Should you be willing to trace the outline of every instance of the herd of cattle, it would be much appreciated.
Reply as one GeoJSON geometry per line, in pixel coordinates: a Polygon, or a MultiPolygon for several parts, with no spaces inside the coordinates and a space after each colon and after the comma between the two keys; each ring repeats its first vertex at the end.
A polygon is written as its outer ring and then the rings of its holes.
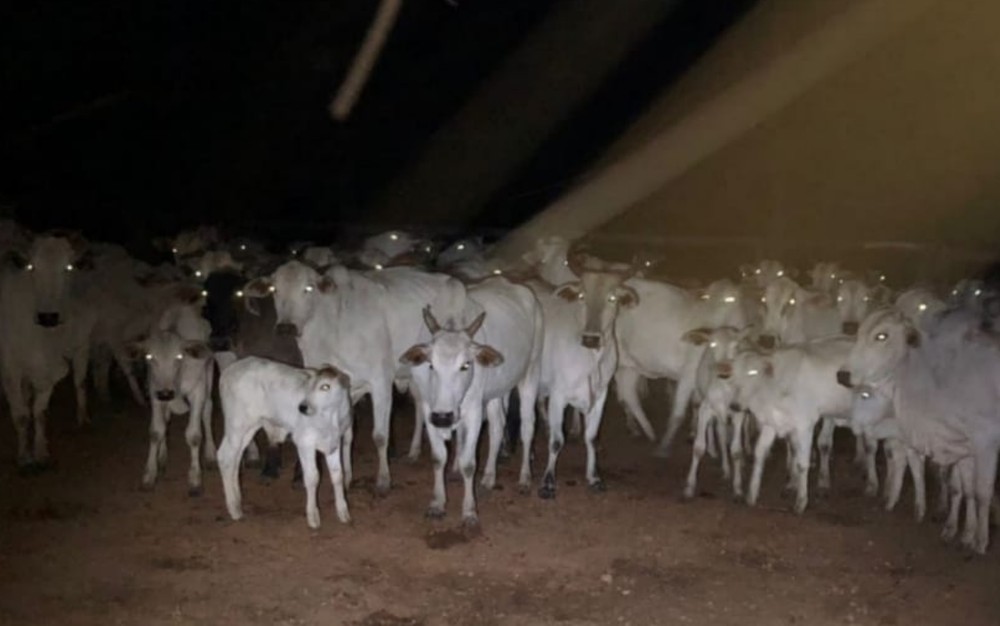
{"type": "Polygon", "coordinates": [[[0,223],[0,247],[6,261],[0,281],[0,375],[17,436],[17,463],[22,470],[40,470],[49,460],[45,416],[54,386],[72,371],[78,423],[88,422],[87,371],[99,393],[109,395],[109,369],[117,363],[138,403],[151,406],[150,446],[141,484],[151,489],[168,458],[165,434],[170,415],[188,413],[189,491],[201,493],[202,463],[218,465],[231,518],[241,519],[240,462],[262,462],[266,474],[277,475],[282,445],[289,436],[297,449],[307,496],[307,524],[319,527],[317,451],[325,456],[340,521],[350,520],[345,488],[352,480],[353,404],[370,395],[378,460],[377,492],[389,490],[388,442],[394,390],[412,395],[417,413],[409,457],[419,457],[425,431],[433,455],[434,487],[428,517],[445,515],[448,442],[454,438],[454,470],[464,480],[463,521],[477,524],[475,479],[480,431],[485,417],[490,440],[481,485],[493,488],[500,449],[514,437],[507,423],[519,424],[521,490],[532,487],[532,445],[537,413],[547,422],[548,457],[538,494],[545,499],[556,496],[555,468],[564,443],[564,415],[586,446],[586,480],[593,490],[603,490],[595,443],[612,380],[632,433],[657,437],[642,404],[650,378],[674,381],[669,417],[655,453],[665,457],[691,408],[695,443],[684,495],[693,496],[704,452],[718,458],[735,494],[753,506],[758,498],[765,461],[776,438],[786,440],[788,481],[798,513],[807,508],[809,475],[815,439],[819,490],[830,488],[830,458],[835,428],[849,427],[855,435],[857,460],[867,468],[867,494],[880,490],[875,456],[880,443],[886,456],[885,495],[887,509],[896,505],[907,470],[913,480],[917,520],[925,516],[925,462],[937,467],[946,539],[957,536],[964,502],[961,544],[982,553],[987,549],[1000,437],[1000,335],[993,332],[997,296],[979,280],[964,280],[946,294],[922,286],[893,292],[884,275],[855,273],[824,262],[808,273],[809,287],[796,283],[793,271],[772,260],[741,268],[741,280],[722,279],[695,290],[644,277],[652,262],[608,263],[563,238],[546,238],[516,262],[494,259],[480,240],[461,240],[438,252],[431,243],[397,230],[370,238],[350,253],[305,243],[277,255],[251,240],[223,241],[214,228],[198,228],[162,242],[174,260],[155,267],[135,259],[119,246],[86,241],[74,232],[30,233],[10,221],[0,223]],[[211,425],[216,368],[225,432],[217,449],[211,425]],[[254,436],[263,429],[268,445],[262,456],[254,436]],[[743,459],[754,459],[744,494],[743,459]]]}

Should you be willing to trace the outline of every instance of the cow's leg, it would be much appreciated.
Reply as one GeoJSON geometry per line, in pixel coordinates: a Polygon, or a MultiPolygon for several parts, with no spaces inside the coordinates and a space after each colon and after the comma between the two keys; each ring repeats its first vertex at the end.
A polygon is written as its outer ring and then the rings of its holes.
{"type": "Polygon", "coordinates": [[[949,497],[951,492],[950,485],[950,474],[947,468],[940,464],[935,463],[935,474],[937,481],[938,491],[935,506],[936,504],[935,516],[939,519],[944,519],[949,513],[949,497]]]}
{"type": "Polygon", "coordinates": [[[975,461],[975,495],[978,514],[977,532],[972,547],[977,553],[984,554],[989,544],[989,526],[991,505],[994,495],[994,489],[996,476],[998,451],[996,446],[984,446],[976,450],[975,461]]]}
{"type": "Polygon", "coordinates": [[[111,402],[110,379],[110,374],[112,363],[112,356],[107,349],[103,348],[94,351],[90,364],[94,385],[98,396],[103,403],[107,404],[111,402]]]}
{"type": "Polygon", "coordinates": [[[483,488],[489,490],[495,489],[496,481],[496,471],[497,461],[502,440],[505,420],[501,400],[497,398],[486,402],[486,412],[489,431],[488,454],[483,476],[481,482],[483,488]]]}
{"type": "Polygon", "coordinates": [[[656,450],[656,456],[663,458],[668,457],[672,441],[683,424],[689,402],[695,386],[696,378],[696,369],[698,360],[694,359],[695,363],[691,366],[686,366],[677,385],[676,392],[673,397],[672,408],[665,432],[656,450]]]}
{"type": "Polygon", "coordinates": [[[728,421],[724,418],[725,414],[723,413],[716,416],[714,420],[714,426],[715,438],[718,443],[724,479],[728,480],[731,474],[730,457],[728,452],[727,437],[728,421]]]}
{"type": "Polygon", "coordinates": [[[392,406],[392,382],[390,381],[386,384],[373,384],[371,396],[373,415],[373,440],[377,449],[379,466],[376,480],[375,491],[376,495],[387,495],[391,487],[391,479],[388,461],[388,449],[390,421],[392,406]]]}
{"type": "Polygon", "coordinates": [[[617,382],[617,371],[616,374],[616,381],[614,385],[616,398],[625,418],[626,426],[630,436],[637,438],[642,437],[643,433],[639,424],[635,416],[624,399],[622,390],[620,386],[617,382]]]}
{"type": "Polygon", "coordinates": [[[695,496],[697,488],[697,478],[700,461],[706,450],[706,439],[709,423],[715,418],[708,402],[703,402],[699,407],[696,422],[696,431],[692,453],[692,458],[685,487],[683,494],[684,498],[690,499],[695,496]]]}
{"type": "Polygon", "coordinates": [[[945,541],[950,541],[954,539],[958,532],[960,511],[963,498],[961,473],[958,468],[958,463],[951,468],[948,481],[949,491],[949,510],[946,522],[942,531],[941,536],[945,541]]]}
{"type": "Polygon", "coordinates": [[[776,437],[776,431],[768,425],[762,424],[755,447],[755,455],[751,478],[747,496],[747,504],[752,506],[756,505],[758,499],[763,469],[765,462],[776,437]]]}
{"type": "Polygon", "coordinates": [[[926,498],[925,465],[925,458],[913,450],[907,447],[906,450],[906,458],[908,467],[913,480],[914,498],[914,512],[916,521],[920,523],[924,519],[927,507],[926,498]]]}
{"type": "Polygon", "coordinates": [[[857,434],[855,440],[863,444],[865,450],[864,455],[864,461],[866,469],[866,482],[865,495],[871,497],[877,496],[879,491],[879,480],[877,468],[877,459],[878,441],[864,434],[857,434]]]}
{"type": "MultiPolygon", "coordinates": [[[[444,517],[447,498],[445,484],[445,467],[447,463],[448,449],[441,429],[428,424],[426,430],[432,454],[434,479],[433,496],[426,513],[426,517],[433,519],[439,519],[444,517]]],[[[425,415],[428,412],[425,406],[425,415]]]]}
{"type": "Polygon", "coordinates": [[[86,384],[87,370],[89,362],[89,348],[87,347],[76,351],[72,357],[72,368],[76,399],[76,404],[77,422],[80,427],[90,423],[90,419],[87,404],[87,393],[86,384]]]}
{"type": "Polygon", "coordinates": [[[583,423],[584,417],[582,412],[571,406],[570,413],[570,424],[568,430],[569,437],[575,440],[579,439],[583,432],[583,423]]]}
{"type": "Polygon", "coordinates": [[[476,453],[483,417],[483,404],[481,400],[471,403],[469,407],[464,407],[462,419],[467,431],[461,448],[456,447],[456,453],[461,459],[461,470],[464,486],[463,509],[463,523],[468,526],[476,526],[479,522],[476,507],[474,476],[476,468],[476,453]]]}
{"type": "MultiPolygon", "coordinates": [[[[202,415],[206,400],[203,389],[199,389],[197,392],[188,397],[190,407],[187,427],[185,431],[185,439],[189,448],[191,458],[188,476],[188,495],[192,497],[200,496],[203,491],[201,475],[202,415]]],[[[215,456],[213,452],[213,462],[215,456]]]]}
{"type": "Polygon", "coordinates": [[[352,455],[353,433],[353,417],[342,435],[341,444],[341,460],[343,467],[343,478],[345,489],[350,488],[353,477],[352,455]]]}
{"type": "MultiPolygon", "coordinates": [[[[705,432],[705,452],[713,459],[717,459],[719,455],[719,449],[721,445],[721,438],[717,438],[715,429],[711,428],[705,432]]],[[[696,420],[691,420],[691,426],[690,441],[693,442],[697,434],[697,429],[696,420]]],[[[692,404],[693,413],[696,417],[703,402],[695,407],[693,402],[692,404]]]]}
{"type": "Polygon", "coordinates": [[[535,406],[538,393],[537,382],[533,381],[521,385],[518,389],[520,424],[520,437],[522,448],[522,462],[519,479],[519,489],[522,494],[527,494],[530,489],[532,480],[531,461],[536,418],[535,411],[535,406]]]}
{"type": "Polygon", "coordinates": [[[326,462],[332,485],[334,494],[335,506],[338,518],[342,523],[349,524],[351,520],[345,495],[344,480],[344,474],[342,469],[341,458],[342,453],[340,445],[336,445],[331,453],[326,455],[326,462]]]}
{"type": "Polygon", "coordinates": [[[783,496],[789,496],[797,491],[797,476],[795,472],[795,460],[794,443],[791,438],[785,438],[786,470],[787,478],[786,483],[783,489],[783,496]]]}
{"type": "Polygon", "coordinates": [[[135,375],[131,362],[121,347],[116,347],[113,351],[113,356],[114,360],[125,377],[133,398],[137,404],[144,407],[147,403],[146,395],[143,392],[141,387],[135,375]]]}
{"type": "Polygon", "coordinates": [[[460,426],[454,430],[454,454],[451,471],[451,478],[456,481],[461,479],[461,451],[464,447],[466,432],[464,428],[460,426]]]}
{"type": "Polygon", "coordinates": [[[550,393],[547,410],[549,421],[549,449],[547,466],[538,495],[544,499],[554,498],[556,494],[555,472],[559,454],[564,446],[563,423],[565,408],[565,401],[555,393],[550,393]]]}
{"type": "Polygon", "coordinates": [[[591,491],[602,492],[607,488],[599,474],[597,461],[596,440],[600,428],[608,390],[606,385],[595,399],[593,404],[586,415],[585,441],[587,454],[586,474],[589,487],[591,491]]]}
{"type": "Polygon", "coordinates": [[[415,412],[415,418],[412,437],[408,454],[407,459],[412,462],[416,462],[420,457],[424,426],[423,403],[419,395],[419,391],[416,384],[411,384],[409,389],[414,402],[415,412]]]}
{"type": "Polygon", "coordinates": [[[34,463],[40,467],[46,467],[49,462],[49,454],[47,438],[47,411],[54,388],[54,384],[49,384],[41,388],[36,388],[32,404],[32,411],[34,427],[34,463]]]}
{"type": "Polygon", "coordinates": [[[31,450],[28,442],[31,420],[30,410],[24,395],[24,389],[20,378],[4,373],[2,380],[3,387],[16,433],[18,450],[17,464],[20,469],[30,468],[33,460],[31,450]]]}
{"type": "Polygon", "coordinates": [[[792,441],[795,455],[795,466],[794,470],[797,482],[796,495],[794,510],[796,514],[802,514],[808,506],[808,480],[812,447],[813,428],[803,428],[790,436],[788,441],[792,441]]]}
{"type": "MultiPolygon", "coordinates": [[[[214,436],[213,423],[213,411],[214,407],[212,398],[213,386],[213,366],[210,360],[207,366],[205,388],[205,396],[200,413],[200,418],[204,444],[202,452],[205,466],[210,468],[217,466],[216,455],[217,448],[214,436]]],[[[190,408],[194,413],[194,405],[190,408]]]]}
{"type": "MultiPolygon", "coordinates": [[[[891,438],[883,440],[887,467],[885,486],[885,511],[892,511],[898,502],[905,476],[907,458],[907,454],[903,443],[896,439],[891,438]]],[[[916,488],[916,480],[913,487],[916,488]]]]}
{"type": "Polygon", "coordinates": [[[819,474],[817,484],[817,491],[821,493],[829,493],[831,486],[831,475],[830,471],[831,455],[834,439],[834,433],[836,426],[834,420],[830,418],[822,418],[820,430],[817,437],[817,446],[819,453],[819,474]]]}
{"type": "Polygon", "coordinates": [[[251,443],[257,428],[248,424],[238,416],[227,415],[227,421],[225,433],[217,455],[218,466],[223,485],[227,508],[231,518],[236,521],[242,519],[241,494],[239,479],[240,462],[244,449],[251,443]]]}
{"type": "Polygon", "coordinates": [[[738,499],[743,497],[743,486],[742,482],[743,474],[743,463],[745,455],[743,441],[744,443],[744,432],[746,428],[746,415],[744,411],[737,411],[729,413],[732,424],[732,434],[730,446],[730,452],[733,464],[732,483],[733,495],[738,499]]]}
{"type": "Polygon", "coordinates": [[[317,491],[319,479],[319,474],[316,457],[316,451],[314,447],[296,444],[299,459],[303,473],[303,483],[306,494],[306,515],[308,526],[314,530],[320,528],[320,516],[317,504],[317,491]]]}
{"type": "Polygon", "coordinates": [[[142,490],[149,490],[154,487],[159,471],[166,460],[166,429],[169,409],[167,403],[157,401],[152,403],[151,409],[150,434],[150,442],[145,471],[142,480],[142,490]]]}
{"type": "Polygon", "coordinates": [[[618,396],[620,401],[626,409],[626,414],[631,417],[650,441],[656,441],[656,436],[652,426],[642,407],[639,390],[642,378],[638,371],[628,368],[618,368],[615,374],[614,380],[618,396]]]}

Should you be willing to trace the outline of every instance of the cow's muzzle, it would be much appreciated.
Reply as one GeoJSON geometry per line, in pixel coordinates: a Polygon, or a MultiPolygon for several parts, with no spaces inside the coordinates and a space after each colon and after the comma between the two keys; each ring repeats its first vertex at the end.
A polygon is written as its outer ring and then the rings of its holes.
{"type": "Polygon", "coordinates": [[[724,362],[720,362],[716,364],[716,373],[717,377],[724,380],[729,379],[732,375],[732,364],[724,362]]]}
{"type": "Polygon", "coordinates": [[[774,335],[764,334],[759,336],[757,341],[759,346],[764,349],[769,350],[774,349],[776,344],[776,339],[774,335]]]}
{"type": "Polygon", "coordinates": [[[456,422],[456,414],[453,412],[432,412],[430,416],[430,423],[434,426],[440,428],[451,428],[456,422]]]}
{"type": "Polygon", "coordinates": [[[155,397],[158,401],[165,402],[169,402],[174,399],[176,394],[173,390],[159,390],[155,392],[155,397]]]}
{"type": "Polygon", "coordinates": [[[313,409],[307,402],[303,402],[298,405],[299,412],[303,415],[309,416],[313,414],[313,409]]]}
{"type": "Polygon", "coordinates": [[[738,413],[742,411],[742,407],[739,403],[735,402],[731,402],[729,405],[729,409],[734,412],[738,413]]]}
{"type": "Polygon", "coordinates": [[[836,376],[838,384],[844,387],[848,388],[852,388],[853,386],[851,379],[851,375],[849,371],[841,369],[843,370],[838,370],[836,376]]]}
{"type": "Polygon", "coordinates": [[[597,349],[601,347],[602,339],[600,334],[596,333],[583,333],[581,341],[581,345],[586,348],[591,349],[597,349]]]}
{"type": "Polygon", "coordinates": [[[282,322],[284,323],[278,323],[275,328],[276,334],[280,336],[289,336],[298,337],[298,329],[295,323],[282,322]]]}
{"type": "Polygon", "coordinates": [[[842,330],[843,334],[850,336],[856,336],[858,332],[859,328],[859,323],[855,321],[845,321],[842,325],[842,330]]]}
{"type": "Polygon", "coordinates": [[[36,314],[36,321],[38,325],[47,328],[52,328],[58,326],[61,321],[61,315],[57,312],[40,312],[36,314]]]}

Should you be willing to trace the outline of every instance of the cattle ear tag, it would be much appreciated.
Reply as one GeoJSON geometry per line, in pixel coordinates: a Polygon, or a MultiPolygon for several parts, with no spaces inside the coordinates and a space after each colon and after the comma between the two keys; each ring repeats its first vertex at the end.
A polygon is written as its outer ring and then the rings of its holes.
{"type": "Polygon", "coordinates": [[[480,365],[486,367],[493,367],[498,366],[503,363],[504,359],[501,353],[490,346],[481,345],[477,346],[476,362],[480,365]]]}

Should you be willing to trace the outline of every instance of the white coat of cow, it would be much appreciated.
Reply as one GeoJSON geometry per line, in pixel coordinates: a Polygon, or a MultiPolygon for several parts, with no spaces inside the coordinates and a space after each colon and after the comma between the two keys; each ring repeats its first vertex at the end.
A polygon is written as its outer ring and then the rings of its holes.
{"type": "Polygon", "coordinates": [[[220,376],[220,394],[225,420],[225,435],[218,451],[218,462],[228,511],[233,521],[242,519],[241,491],[239,481],[239,459],[258,429],[264,429],[272,441],[282,441],[289,433],[296,446],[303,471],[303,480],[307,498],[306,510],[307,524],[314,529],[320,527],[320,516],[317,504],[317,490],[319,475],[316,459],[317,450],[324,454],[333,487],[337,517],[343,523],[349,523],[350,517],[343,486],[350,481],[350,464],[342,462],[350,455],[350,443],[343,438],[351,428],[350,384],[345,374],[328,365],[318,368],[298,368],[258,357],[247,357],[228,366],[220,376]]]}
{"type": "Polygon", "coordinates": [[[523,459],[519,482],[522,490],[528,490],[531,480],[530,457],[535,418],[534,409],[539,383],[543,334],[542,312],[531,289],[495,277],[470,287],[467,294],[469,306],[482,311],[466,328],[441,327],[429,308],[422,313],[432,338],[429,342],[414,345],[402,355],[401,361],[412,367],[413,382],[417,387],[434,459],[434,495],[427,513],[431,517],[443,517],[446,500],[444,470],[447,459],[446,441],[458,430],[456,453],[465,488],[462,511],[465,524],[476,524],[477,518],[473,481],[476,465],[476,452],[485,408],[489,429],[489,452],[482,481],[483,488],[493,489],[496,479],[496,464],[504,426],[503,402],[515,387],[520,398],[523,459]]]}

